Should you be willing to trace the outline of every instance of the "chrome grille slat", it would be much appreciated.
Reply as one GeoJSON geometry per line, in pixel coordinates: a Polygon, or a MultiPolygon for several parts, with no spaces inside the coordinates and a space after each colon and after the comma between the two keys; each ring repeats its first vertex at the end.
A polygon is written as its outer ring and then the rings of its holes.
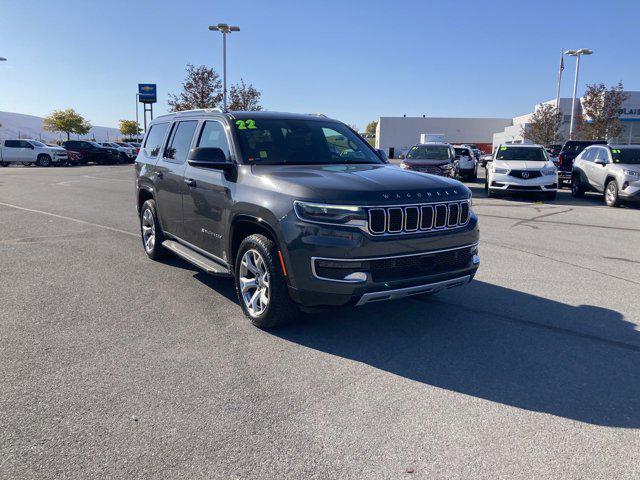
{"type": "Polygon", "coordinates": [[[471,215],[470,200],[462,200],[437,203],[409,205],[374,207],[368,208],[368,231],[373,235],[392,235],[428,232],[434,230],[438,231],[462,227],[468,224],[471,215]]]}

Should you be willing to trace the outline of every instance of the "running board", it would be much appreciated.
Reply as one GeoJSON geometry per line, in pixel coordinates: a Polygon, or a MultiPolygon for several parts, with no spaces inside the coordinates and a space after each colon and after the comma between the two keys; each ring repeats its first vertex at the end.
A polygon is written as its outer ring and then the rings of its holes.
{"type": "Polygon", "coordinates": [[[360,306],[372,302],[389,300],[393,300],[410,296],[431,293],[435,293],[442,290],[463,285],[471,281],[471,275],[452,279],[430,284],[421,285],[398,289],[377,292],[365,293],[355,305],[360,306]]]}
{"type": "Polygon", "coordinates": [[[165,240],[162,244],[163,247],[174,253],[178,256],[201,269],[207,273],[215,275],[231,275],[228,269],[222,265],[210,259],[188,247],[172,240],[165,240]]]}

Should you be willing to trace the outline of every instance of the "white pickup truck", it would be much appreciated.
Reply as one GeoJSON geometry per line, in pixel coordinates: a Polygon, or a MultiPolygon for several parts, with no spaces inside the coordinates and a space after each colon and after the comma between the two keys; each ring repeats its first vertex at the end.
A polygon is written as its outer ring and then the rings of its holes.
{"type": "Polygon", "coordinates": [[[61,165],[66,163],[68,159],[67,151],[63,147],[49,146],[36,140],[4,140],[0,147],[0,166],[5,167],[12,163],[33,164],[44,167],[48,167],[54,165],[61,165]]]}

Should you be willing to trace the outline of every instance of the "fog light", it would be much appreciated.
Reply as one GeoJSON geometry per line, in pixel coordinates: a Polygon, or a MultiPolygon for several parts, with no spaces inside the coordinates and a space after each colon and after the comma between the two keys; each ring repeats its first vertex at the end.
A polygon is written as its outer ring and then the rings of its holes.
{"type": "Polygon", "coordinates": [[[474,254],[473,257],[473,264],[475,265],[479,265],[480,263],[480,258],[478,254],[474,254]]]}
{"type": "Polygon", "coordinates": [[[367,274],[364,272],[354,272],[344,277],[343,280],[347,281],[360,282],[365,282],[367,279],[367,274]]]}

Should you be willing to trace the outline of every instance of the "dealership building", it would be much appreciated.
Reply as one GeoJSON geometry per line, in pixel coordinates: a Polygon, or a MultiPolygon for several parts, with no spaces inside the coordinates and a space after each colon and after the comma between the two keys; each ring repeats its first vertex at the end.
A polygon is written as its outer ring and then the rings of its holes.
{"type": "Polygon", "coordinates": [[[494,133],[502,130],[512,124],[512,118],[491,118],[419,117],[404,117],[380,117],[376,133],[376,148],[382,149],[391,157],[396,157],[407,152],[414,144],[419,143],[422,134],[428,134],[432,135],[443,134],[446,142],[456,144],[468,143],[475,144],[483,151],[490,152],[494,133]]]}
{"type": "MultiPolygon", "coordinates": [[[[380,117],[376,133],[376,148],[382,149],[391,157],[398,157],[408,151],[412,145],[419,143],[422,134],[434,135],[441,134],[448,143],[459,144],[466,143],[475,144],[486,153],[491,153],[496,146],[502,143],[530,143],[523,139],[523,130],[529,128],[533,112],[512,118],[466,118],[444,117],[380,117]]],[[[623,128],[617,139],[609,139],[612,143],[629,144],[640,144],[640,91],[626,91],[627,98],[619,110],[619,115],[623,128]]],[[[560,110],[563,116],[560,133],[564,139],[568,138],[572,102],[571,98],[560,98],[560,110]]],[[[576,114],[582,114],[581,102],[576,101],[576,114]]],[[[555,105],[556,99],[543,103],[555,105]]]]}
{"type": "MultiPolygon", "coordinates": [[[[636,91],[625,91],[626,98],[618,112],[623,129],[618,137],[614,139],[608,139],[610,143],[625,144],[640,144],[640,92],[636,91]]],[[[523,138],[523,133],[529,126],[533,112],[513,118],[512,123],[499,132],[493,134],[493,149],[502,143],[530,143],[523,138]]],[[[562,114],[562,123],[560,129],[560,134],[564,139],[568,139],[571,115],[572,98],[560,98],[560,111],[562,114]]],[[[576,115],[582,115],[581,98],[576,104],[576,115]]],[[[555,106],[557,101],[555,99],[543,103],[555,106]]]]}

